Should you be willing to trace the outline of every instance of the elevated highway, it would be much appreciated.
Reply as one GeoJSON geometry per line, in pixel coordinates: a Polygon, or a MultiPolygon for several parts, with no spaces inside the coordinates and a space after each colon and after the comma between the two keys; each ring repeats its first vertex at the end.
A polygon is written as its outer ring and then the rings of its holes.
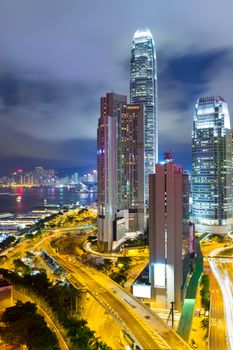
{"type": "Polygon", "coordinates": [[[69,272],[68,279],[75,288],[86,287],[88,291],[121,325],[124,330],[133,338],[139,349],[144,350],[168,349],[179,350],[190,349],[187,343],[176,333],[161,319],[142,303],[101,272],[94,269],[86,265],[80,261],[74,261],[68,256],[60,256],[51,246],[52,236],[47,239],[42,242],[42,247],[52,258],[56,260],[58,264],[69,272]]]}

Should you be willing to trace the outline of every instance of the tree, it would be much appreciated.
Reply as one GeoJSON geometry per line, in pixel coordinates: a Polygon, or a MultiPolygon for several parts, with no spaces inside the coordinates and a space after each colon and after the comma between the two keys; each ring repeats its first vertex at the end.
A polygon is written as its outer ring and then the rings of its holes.
{"type": "Polygon", "coordinates": [[[84,319],[78,320],[74,318],[70,318],[66,323],[66,327],[68,328],[68,336],[70,337],[75,349],[86,350],[91,350],[93,349],[92,344],[94,342],[95,338],[94,336],[95,332],[90,330],[87,326],[87,321],[83,320],[84,319]]]}
{"type": "Polygon", "coordinates": [[[121,269],[126,271],[131,268],[132,258],[128,257],[118,257],[118,258],[116,262],[116,266],[123,265],[121,269]]]}
{"type": "Polygon", "coordinates": [[[206,318],[205,318],[200,322],[201,328],[206,329],[208,329],[209,325],[209,320],[207,316],[206,318]]]}
{"type": "Polygon", "coordinates": [[[207,289],[209,289],[210,282],[209,277],[208,275],[202,275],[201,281],[200,284],[201,286],[207,289]]]}
{"type": "Polygon", "coordinates": [[[110,278],[112,279],[119,284],[123,286],[124,286],[124,285],[127,280],[127,274],[124,274],[126,273],[119,271],[121,272],[114,272],[110,274],[110,278]]]}
{"type": "Polygon", "coordinates": [[[210,304],[210,293],[209,289],[210,285],[209,276],[207,275],[203,275],[201,280],[200,284],[202,287],[201,292],[200,290],[201,300],[201,304],[204,309],[209,310],[210,304]]]}
{"type": "Polygon", "coordinates": [[[44,318],[36,313],[37,309],[36,305],[29,302],[23,303],[18,301],[17,304],[11,308],[7,308],[2,317],[2,321],[5,323],[5,327],[0,327],[0,334],[3,341],[12,344],[17,345],[21,345],[26,344],[29,350],[60,350],[57,339],[54,333],[48,328],[44,318]]]}
{"type": "Polygon", "coordinates": [[[103,266],[105,271],[109,274],[110,270],[111,271],[113,264],[113,262],[109,259],[105,259],[103,260],[104,262],[104,266],[103,266]]]}
{"type": "Polygon", "coordinates": [[[208,336],[209,326],[209,318],[207,317],[205,318],[201,321],[200,326],[202,329],[206,329],[205,338],[205,340],[208,336]]]}
{"type": "Polygon", "coordinates": [[[36,313],[37,309],[36,305],[29,302],[26,302],[24,305],[21,301],[17,301],[16,305],[13,307],[7,308],[4,313],[2,317],[2,321],[5,323],[10,323],[14,322],[19,319],[23,317],[24,317],[23,314],[24,313],[28,316],[34,315],[36,313]]]}
{"type": "Polygon", "coordinates": [[[25,236],[26,239],[32,239],[33,238],[33,234],[31,233],[27,233],[25,236]]]}
{"type": "Polygon", "coordinates": [[[33,333],[33,336],[30,336],[27,342],[28,348],[32,350],[43,350],[52,349],[56,350],[59,349],[57,339],[54,333],[47,327],[46,323],[43,318],[40,315],[36,314],[30,321],[29,327],[28,328],[30,333],[33,333]]]}
{"type": "Polygon", "coordinates": [[[35,255],[34,254],[34,253],[27,251],[26,253],[26,257],[29,259],[33,259],[35,255]]]}
{"type": "Polygon", "coordinates": [[[100,350],[98,349],[103,350],[111,350],[111,348],[106,344],[100,341],[98,341],[98,348],[96,349],[100,350]]]}
{"type": "Polygon", "coordinates": [[[13,261],[15,269],[19,271],[24,274],[30,274],[31,272],[31,268],[27,265],[20,259],[16,259],[13,261]]]}
{"type": "MultiPolygon", "coordinates": [[[[61,285],[57,283],[56,285],[51,285],[48,280],[46,274],[43,273],[32,276],[27,275],[22,277],[15,273],[1,268],[0,271],[8,280],[32,289],[38,295],[43,298],[50,307],[55,315],[57,316],[60,323],[66,330],[68,335],[71,339],[73,346],[69,349],[88,350],[111,350],[106,345],[98,340],[95,336],[95,332],[89,329],[85,320],[81,319],[77,319],[72,316],[71,306],[75,304],[75,299],[79,297],[79,291],[69,284],[61,285]]],[[[7,309],[3,317],[6,326],[0,329],[0,335],[2,339],[16,345],[19,344],[26,344],[30,350],[55,350],[59,349],[56,340],[54,340],[54,333],[50,334],[48,330],[43,327],[44,320],[40,322],[41,316],[36,314],[36,305],[29,303],[24,304],[19,301],[14,308],[7,309]],[[35,333],[35,339],[30,336],[35,333]],[[36,315],[40,319],[33,317],[36,315]]]]}

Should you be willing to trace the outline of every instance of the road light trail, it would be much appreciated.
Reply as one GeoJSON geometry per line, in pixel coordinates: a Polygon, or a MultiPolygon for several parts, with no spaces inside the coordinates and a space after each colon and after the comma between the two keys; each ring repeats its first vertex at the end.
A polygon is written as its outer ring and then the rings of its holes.
{"type": "Polygon", "coordinates": [[[102,301],[104,306],[111,310],[118,320],[121,320],[122,324],[133,334],[141,346],[142,349],[190,349],[187,343],[186,343],[169,327],[156,315],[148,309],[131,295],[119,287],[116,283],[100,272],[89,267],[77,260],[75,264],[65,257],[56,253],[52,248],[50,244],[52,237],[48,237],[48,240],[43,242],[43,249],[58,262],[57,263],[71,272],[72,282],[75,286],[78,282],[83,282],[83,284],[96,299],[102,301]],[[136,304],[136,308],[132,308],[124,301],[129,298],[136,304]],[[145,315],[150,315],[149,320],[143,317],[145,315]],[[153,328],[158,328],[155,332],[153,328]],[[143,316],[141,311],[143,309],[143,316]]]}
{"type": "Polygon", "coordinates": [[[224,270],[223,276],[220,269],[216,263],[214,262],[216,261],[210,261],[210,266],[213,273],[221,289],[223,297],[224,303],[224,308],[226,320],[227,334],[228,343],[229,347],[230,350],[233,350],[233,295],[231,285],[231,283],[228,272],[224,270]]]}
{"type": "MultiPolygon", "coordinates": [[[[133,335],[141,346],[141,349],[177,349],[181,350],[190,349],[190,347],[169,327],[155,314],[148,309],[131,295],[121,288],[113,281],[103,274],[78,261],[75,264],[70,262],[68,257],[57,254],[50,245],[52,240],[59,237],[59,230],[57,230],[48,237],[44,237],[40,242],[32,242],[31,250],[36,247],[38,248],[42,246],[59,264],[70,272],[74,279],[74,283],[77,283],[83,280],[90,293],[93,293],[95,298],[104,302],[104,304],[115,316],[119,320],[124,324],[129,333],[133,335]],[[130,298],[130,304],[136,303],[136,309],[128,305],[128,298],[130,298]],[[148,320],[145,315],[150,315],[148,320]],[[127,304],[125,301],[127,298],[127,304]]],[[[20,244],[21,248],[20,253],[25,252],[25,246],[23,250],[20,244]]],[[[63,230],[61,234],[65,234],[63,230]]]]}

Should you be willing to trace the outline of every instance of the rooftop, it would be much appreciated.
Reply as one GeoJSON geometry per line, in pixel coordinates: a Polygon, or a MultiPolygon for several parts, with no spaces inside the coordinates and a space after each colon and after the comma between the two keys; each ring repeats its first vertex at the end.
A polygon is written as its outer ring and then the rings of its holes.
{"type": "Polygon", "coordinates": [[[149,39],[149,38],[153,39],[153,37],[149,29],[147,28],[141,28],[137,30],[134,34],[133,40],[134,39],[144,39],[142,38],[149,39]]]}
{"type": "Polygon", "coordinates": [[[218,95],[214,96],[215,95],[211,96],[201,97],[198,99],[198,103],[202,103],[215,102],[225,102],[224,98],[218,95]]]}

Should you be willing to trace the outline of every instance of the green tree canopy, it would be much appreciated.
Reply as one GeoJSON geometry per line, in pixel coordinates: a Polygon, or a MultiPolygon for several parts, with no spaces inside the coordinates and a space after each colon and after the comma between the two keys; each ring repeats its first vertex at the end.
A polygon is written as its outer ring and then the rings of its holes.
{"type": "Polygon", "coordinates": [[[5,327],[0,327],[0,335],[4,342],[16,345],[21,345],[26,344],[29,350],[60,350],[56,336],[52,330],[48,328],[44,318],[36,313],[37,309],[36,305],[29,302],[23,303],[18,301],[16,305],[10,308],[7,308],[2,317],[2,321],[5,323],[5,327]]]}

